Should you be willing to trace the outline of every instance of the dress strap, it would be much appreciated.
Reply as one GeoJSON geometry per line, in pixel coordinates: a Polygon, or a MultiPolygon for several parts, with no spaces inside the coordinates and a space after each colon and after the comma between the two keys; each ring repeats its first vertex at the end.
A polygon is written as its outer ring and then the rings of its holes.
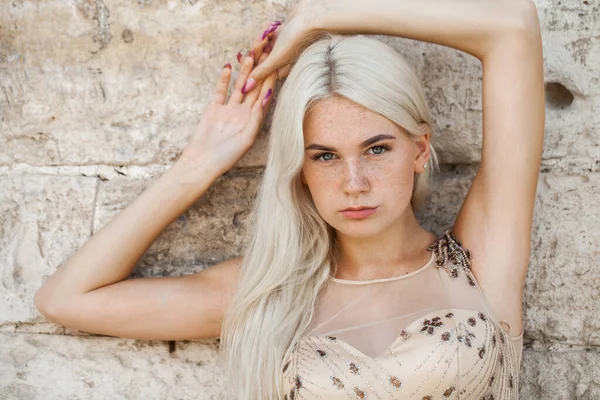
{"type": "Polygon", "coordinates": [[[436,267],[443,269],[448,273],[450,277],[455,278],[459,277],[459,267],[463,269],[468,282],[470,286],[475,286],[476,284],[471,272],[471,255],[468,249],[465,249],[462,244],[454,235],[451,229],[448,230],[431,244],[428,250],[435,252],[436,262],[436,267]]]}

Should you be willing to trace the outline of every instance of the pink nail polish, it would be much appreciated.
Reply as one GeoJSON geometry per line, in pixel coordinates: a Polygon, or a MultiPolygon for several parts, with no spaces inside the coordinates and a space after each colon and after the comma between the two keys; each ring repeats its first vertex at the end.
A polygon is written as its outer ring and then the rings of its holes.
{"type": "Polygon", "coordinates": [[[239,53],[238,51],[237,55],[237,59],[240,64],[242,63],[242,59],[243,57],[240,51],[239,53]]]}
{"type": "Polygon", "coordinates": [[[272,27],[268,29],[263,32],[262,39],[260,40],[263,40],[271,33],[277,29],[277,26],[272,26],[272,27]]]}
{"type": "Polygon", "coordinates": [[[253,78],[249,78],[245,83],[241,90],[242,93],[245,94],[254,88],[256,84],[256,82],[253,78]]]}
{"type": "Polygon", "coordinates": [[[262,107],[263,107],[267,104],[269,99],[272,94],[272,88],[269,88],[264,98],[261,103],[262,107]]]}

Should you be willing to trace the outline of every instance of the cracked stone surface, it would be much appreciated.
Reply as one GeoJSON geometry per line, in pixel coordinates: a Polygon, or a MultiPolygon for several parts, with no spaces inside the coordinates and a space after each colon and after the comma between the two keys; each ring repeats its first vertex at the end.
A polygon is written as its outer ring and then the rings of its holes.
{"type": "Polygon", "coordinates": [[[161,341],[143,341],[105,337],[81,337],[54,335],[0,333],[0,386],[0,398],[12,400],[17,399],[108,399],[218,399],[223,397],[219,394],[225,390],[221,369],[218,364],[215,341],[206,340],[201,342],[177,341],[174,345],[161,341]]]}
{"type": "MultiPolygon", "coordinates": [[[[185,342],[142,341],[87,334],[47,322],[33,306],[33,295],[49,275],[147,187],[176,160],[201,117],[222,66],[231,61],[237,78],[237,51],[245,52],[264,21],[285,18],[294,1],[142,0],[59,0],[37,1],[15,0],[0,2],[0,292],[0,399],[223,399],[224,383],[216,359],[216,341],[185,342]]],[[[600,74],[600,6],[598,1],[535,0],[542,26],[546,91],[546,134],[532,230],[531,260],[524,292],[524,353],[520,379],[522,399],[600,399],[600,213],[600,74]]],[[[422,79],[435,122],[432,141],[444,165],[425,207],[417,214],[424,227],[436,233],[451,226],[479,165],[481,144],[481,66],[474,57],[445,47],[397,38],[376,36],[405,55],[422,79]]],[[[269,114],[254,146],[235,167],[161,234],[140,260],[130,278],[181,275],[196,272],[241,253],[246,242],[247,219],[260,184],[270,130],[269,114]]]]}

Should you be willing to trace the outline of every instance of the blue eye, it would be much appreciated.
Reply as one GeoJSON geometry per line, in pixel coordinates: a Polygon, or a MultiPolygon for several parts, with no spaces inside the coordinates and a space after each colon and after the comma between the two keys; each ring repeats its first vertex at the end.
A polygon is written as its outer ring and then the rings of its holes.
{"type": "Polygon", "coordinates": [[[333,158],[324,158],[324,156],[333,156],[333,154],[331,153],[323,153],[314,158],[316,160],[330,161],[333,158]]]}
{"type": "MultiPolygon", "coordinates": [[[[379,146],[374,146],[370,148],[369,147],[369,151],[373,150],[372,154],[376,155],[380,155],[384,153],[385,152],[390,150],[390,147],[386,145],[377,145],[379,146]]],[[[333,160],[334,154],[329,152],[325,152],[327,153],[322,153],[315,156],[311,159],[316,160],[325,161],[325,162],[333,160]]]]}
{"type": "Polygon", "coordinates": [[[377,149],[381,149],[385,151],[374,152],[374,154],[378,155],[384,153],[384,152],[389,150],[390,148],[388,146],[384,145],[378,145],[380,146],[375,146],[370,148],[369,150],[377,149]]]}

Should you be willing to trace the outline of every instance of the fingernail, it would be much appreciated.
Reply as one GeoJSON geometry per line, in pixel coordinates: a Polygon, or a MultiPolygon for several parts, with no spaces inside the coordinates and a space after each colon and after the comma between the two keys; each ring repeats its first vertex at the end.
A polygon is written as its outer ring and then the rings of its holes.
{"type": "Polygon", "coordinates": [[[252,50],[248,52],[247,56],[252,57],[253,61],[255,58],[255,52],[252,50]]]}
{"type": "Polygon", "coordinates": [[[224,66],[224,68],[227,68],[232,69],[232,67],[230,63],[226,63],[224,66]]]}
{"type": "Polygon", "coordinates": [[[242,56],[241,52],[238,52],[237,55],[237,59],[240,64],[242,63],[243,54],[242,56]]]}
{"type": "Polygon", "coordinates": [[[281,25],[282,23],[282,21],[276,20],[274,21],[273,21],[272,25],[281,25]]]}
{"type": "Polygon", "coordinates": [[[263,108],[266,104],[267,104],[269,99],[272,94],[272,88],[269,88],[261,104],[263,108]]]}
{"type": "Polygon", "coordinates": [[[268,29],[263,32],[262,39],[260,40],[263,40],[271,33],[277,29],[277,26],[272,26],[272,27],[268,29]]]}
{"type": "Polygon", "coordinates": [[[241,90],[242,93],[245,94],[254,88],[256,84],[256,81],[251,76],[245,83],[241,90]]]}

